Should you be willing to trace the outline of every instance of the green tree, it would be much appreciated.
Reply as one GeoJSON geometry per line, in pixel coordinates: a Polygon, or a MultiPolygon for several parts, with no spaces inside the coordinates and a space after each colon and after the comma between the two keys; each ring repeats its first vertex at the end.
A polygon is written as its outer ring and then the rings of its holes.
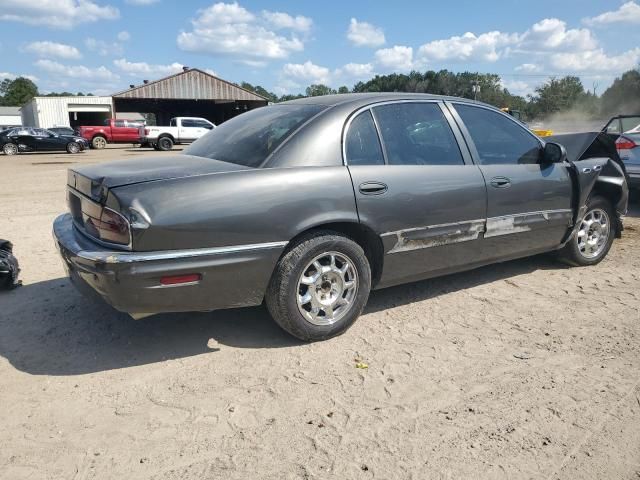
{"type": "Polygon", "coordinates": [[[315,96],[319,96],[333,94],[337,94],[336,90],[332,89],[326,85],[320,84],[312,84],[306,88],[305,92],[307,97],[315,96]]]}
{"type": "Polygon", "coordinates": [[[251,91],[268,99],[268,101],[274,103],[278,101],[277,95],[272,92],[268,91],[261,86],[257,85],[255,86],[247,82],[242,82],[240,86],[245,89],[251,91]]]}
{"type": "Polygon", "coordinates": [[[574,76],[568,76],[561,78],[552,78],[543,85],[535,89],[536,94],[531,96],[529,110],[532,116],[539,117],[544,117],[557,112],[569,110],[577,106],[581,101],[585,101],[587,94],[579,78],[574,76]]]}
{"type": "Polygon", "coordinates": [[[38,95],[38,89],[34,82],[29,79],[23,77],[19,77],[14,80],[6,79],[0,83],[0,95],[2,96],[0,100],[1,104],[5,106],[21,106],[30,101],[34,97],[38,95]]]}
{"type": "Polygon", "coordinates": [[[348,87],[346,86],[342,86],[338,88],[337,93],[339,94],[343,94],[350,93],[350,91],[348,87]]]}
{"type": "Polygon", "coordinates": [[[618,114],[637,114],[640,110],[640,69],[636,69],[625,72],[620,78],[616,78],[612,85],[604,92],[601,99],[602,111],[604,115],[612,116],[618,114]]]}

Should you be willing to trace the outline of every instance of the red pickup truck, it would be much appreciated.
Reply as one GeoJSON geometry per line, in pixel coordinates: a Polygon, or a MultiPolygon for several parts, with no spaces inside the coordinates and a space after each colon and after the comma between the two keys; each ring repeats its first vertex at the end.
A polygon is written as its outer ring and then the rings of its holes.
{"type": "Polygon", "coordinates": [[[82,126],[78,127],[78,134],[88,141],[93,148],[100,149],[105,148],[108,143],[140,143],[139,128],[145,125],[139,121],[120,119],[106,119],[103,126],[82,126]]]}

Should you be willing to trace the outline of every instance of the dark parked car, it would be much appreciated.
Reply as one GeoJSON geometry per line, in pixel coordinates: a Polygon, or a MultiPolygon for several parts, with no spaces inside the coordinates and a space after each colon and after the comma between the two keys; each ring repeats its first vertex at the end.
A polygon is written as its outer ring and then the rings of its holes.
{"type": "Polygon", "coordinates": [[[4,132],[0,132],[0,147],[6,155],[14,155],[20,152],[47,151],[66,151],[69,153],[78,153],[89,147],[88,143],[81,137],[69,135],[60,135],[45,129],[28,127],[18,127],[4,132]]]}
{"type": "Polygon", "coordinates": [[[626,212],[628,191],[621,167],[609,158],[568,159],[562,145],[543,142],[510,116],[488,106],[463,99],[415,94],[356,94],[308,98],[252,110],[226,122],[194,143],[184,154],[79,167],[68,171],[69,213],[56,218],[53,234],[72,280],[80,288],[97,294],[117,309],[138,318],[159,312],[200,311],[265,304],[278,325],[305,341],[323,339],[344,332],[362,312],[371,288],[381,288],[549,251],[575,265],[593,265],[603,259],[622,228],[621,216],[626,212]]]}

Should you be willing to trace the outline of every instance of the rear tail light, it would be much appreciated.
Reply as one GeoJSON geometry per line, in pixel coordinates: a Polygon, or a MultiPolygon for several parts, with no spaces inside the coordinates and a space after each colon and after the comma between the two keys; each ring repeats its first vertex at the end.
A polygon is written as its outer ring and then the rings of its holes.
{"type": "Polygon", "coordinates": [[[69,208],[77,227],[88,235],[101,241],[124,246],[129,246],[131,242],[130,225],[129,221],[119,213],[109,208],[92,201],[85,197],[76,194],[69,190],[67,192],[69,208]]]}
{"type": "Polygon", "coordinates": [[[144,134],[147,135],[149,135],[150,131],[150,129],[149,128],[145,128],[144,130],[144,134]]]}
{"type": "Polygon", "coordinates": [[[634,141],[627,137],[621,136],[616,140],[616,148],[619,150],[629,150],[634,148],[638,146],[634,141]]]}

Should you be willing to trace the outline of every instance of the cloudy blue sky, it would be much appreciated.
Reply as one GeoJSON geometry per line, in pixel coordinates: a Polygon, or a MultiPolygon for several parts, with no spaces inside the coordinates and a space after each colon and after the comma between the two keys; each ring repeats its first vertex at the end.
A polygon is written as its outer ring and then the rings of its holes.
{"type": "Polygon", "coordinates": [[[415,1],[384,2],[327,0],[316,2],[275,0],[267,2],[244,0],[237,3],[185,0],[0,0],[0,77],[31,76],[43,92],[64,90],[110,94],[147,79],[155,79],[180,70],[183,65],[205,69],[233,82],[248,81],[279,93],[297,93],[311,83],[325,83],[333,86],[352,85],[375,74],[445,68],[455,71],[468,70],[501,74],[505,86],[518,95],[529,93],[549,75],[579,74],[587,87],[601,93],[618,74],[640,64],[640,2],[583,0],[415,1]]]}

